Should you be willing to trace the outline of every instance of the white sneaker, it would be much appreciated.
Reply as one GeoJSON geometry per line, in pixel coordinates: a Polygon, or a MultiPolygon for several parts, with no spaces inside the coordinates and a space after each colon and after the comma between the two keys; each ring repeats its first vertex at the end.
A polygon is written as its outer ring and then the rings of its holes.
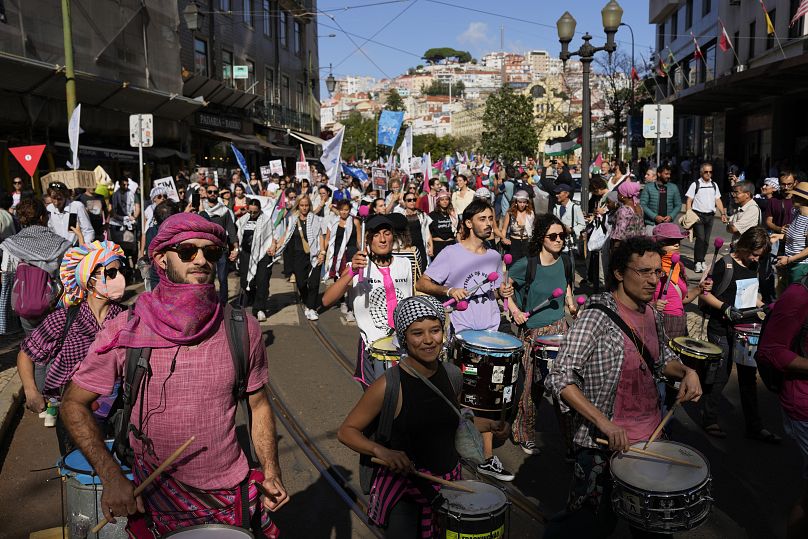
{"type": "Polygon", "coordinates": [[[257,320],[260,322],[266,321],[267,318],[265,313],[262,311],[258,311],[257,316],[257,320]]]}
{"type": "Polygon", "coordinates": [[[47,416],[47,409],[39,413],[38,415],[40,419],[45,419],[47,416]]]}
{"type": "Polygon", "coordinates": [[[347,303],[343,302],[340,305],[340,312],[344,315],[348,314],[348,307],[347,303]]]}
{"type": "Polygon", "coordinates": [[[696,262],[695,265],[695,270],[694,268],[695,273],[702,273],[704,269],[704,263],[702,262],[696,262]]]}
{"type": "Polygon", "coordinates": [[[44,426],[50,428],[55,427],[56,423],[57,416],[54,414],[47,414],[45,418],[44,419],[44,426]]]}
{"type": "Polygon", "coordinates": [[[306,308],[304,312],[307,319],[311,321],[316,321],[319,319],[319,315],[317,314],[316,310],[306,308]]]}
{"type": "Polygon", "coordinates": [[[355,318],[354,313],[349,311],[345,314],[345,318],[347,322],[355,322],[355,318]]]}

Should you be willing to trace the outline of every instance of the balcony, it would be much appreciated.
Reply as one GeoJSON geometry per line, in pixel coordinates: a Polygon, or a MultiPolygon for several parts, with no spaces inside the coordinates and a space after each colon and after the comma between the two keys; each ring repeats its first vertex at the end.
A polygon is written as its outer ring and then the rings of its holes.
{"type": "Polygon", "coordinates": [[[284,128],[288,128],[307,133],[312,134],[312,127],[316,132],[319,128],[319,121],[315,116],[314,121],[314,126],[312,126],[312,118],[310,114],[300,112],[280,105],[257,103],[254,108],[251,116],[255,120],[259,121],[269,127],[284,128]]]}

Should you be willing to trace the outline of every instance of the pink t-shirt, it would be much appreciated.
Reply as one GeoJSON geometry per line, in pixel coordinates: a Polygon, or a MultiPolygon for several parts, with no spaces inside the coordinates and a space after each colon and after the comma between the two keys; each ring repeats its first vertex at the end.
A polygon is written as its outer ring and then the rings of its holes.
{"type": "MultiPolygon", "coordinates": [[[[143,458],[155,467],[192,435],[197,437],[170,471],[172,476],[183,483],[201,489],[233,488],[248,475],[248,463],[236,439],[235,428],[236,404],[232,394],[235,381],[235,370],[223,324],[215,334],[198,346],[152,350],[150,364],[153,374],[146,387],[143,405],[143,419],[146,434],[153,442],[154,454],[144,454],[143,443],[129,436],[136,456],[136,467],[143,458]],[[170,367],[175,358],[173,374],[170,367]]],[[[107,345],[128,319],[125,312],[104,326],[71,380],[85,390],[104,395],[110,394],[116,379],[123,377],[126,361],[126,348],[115,348],[101,355],[95,351],[107,345]]],[[[268,382],[266,353],[259,324],[253,317],[247,317],[250,342],[248,392],[256,391],[268,382]]],[[[140,428],[140,402],[136,402],[130,421],[136,428],[140,428]]]]}
{"type": "MultiPolygon", "coordinates": [[[[623,362],[615,400],[613,422],[626,430],[630,443],[647,440],[661,420],[658,404],[658,393],[652,373],[633,342],[628,336],[624,336],[625,349],[623,362]]],[[[618,304],[621,317],[628,323],[643,340],[652,357],[657,361],[659,354],[659,343],[657,338],[655,320],[653,309],[646,307],[644,313],[640,313],[618,304]]]]}
{"type": "Polygon", "coordinates": [[[684,307],[682,299],[687,295],[688,288],[684,266],[680,264],[680,271],[677,283],[672,282],[668,288],[667,293],[665,297],[661,297],[663,287],[667,279],[660,279],[655,290],[654,298],[669,300],[663,311],[664,314],[675,316],[684,316],[684,307]]]}

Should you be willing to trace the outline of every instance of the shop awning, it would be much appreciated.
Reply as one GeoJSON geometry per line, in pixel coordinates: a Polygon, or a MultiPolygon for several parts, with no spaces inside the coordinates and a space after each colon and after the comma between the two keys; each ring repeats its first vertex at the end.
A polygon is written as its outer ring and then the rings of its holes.
{"type": "MultiPolygon", "coordinates": [[[[181,120],[206,104],[202,100],[190,99],[180,94],[136,87],[125,81],[116,81],[85,72],[76,71],[76,92],[80,103],[102,108],[116,110],[126,113],[150,113],[156,116],[173,120],[181,120]]],[[[0,72],[15,73],[14,77],[0,77],[0,90],[23,95],[32,95],[50,99],[65,100],[65,72],[63,66],[23,57],[0,51],[0,72]]]]}
{"type": "Polygon", "coordinates": [[[303,142],[321,146],[327,142],[321,138],[314,135],[307,134],[287,129],[287,133],[291,136],[303,142]]]}
{"type": "Polygon", "coordinates": [[[224,82],[199,75],[193,75],[183,83],[183,93],[186,97],[201,98],[208,103],[212,103],[227,107],[246,109],[262,97],[261,95],[242,91],[228,86],[224,82]]]}

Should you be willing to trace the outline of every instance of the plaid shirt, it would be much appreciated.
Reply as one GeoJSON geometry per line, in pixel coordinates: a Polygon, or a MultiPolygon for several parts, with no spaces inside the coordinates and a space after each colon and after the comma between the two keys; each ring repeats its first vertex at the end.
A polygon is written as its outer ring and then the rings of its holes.
{"type": "MultiPolygon", "coordinates": [[[[596,309],[584,309],[578,319],[564,336],[559,352],[546,379],[545,384],[559,402],[563,414],[573,412],[560,396],[562,390],[572,384],[577,385],[589,401],[609,418],[613,417],[615,399],[624,358],[624,334],[606,314],[596,309]]],[[[593,439],[598,435],[594,425],[575,412],[573,419],[574,429],[574,443],[583,447],[598,448],[593,439]]],[[[654,311],[658,335],[660,336],[660,357],[655,364],[654,378],[659,379],[666,362],[680,360],[669,348],[660,313],[654,311]]],[[[617,313],[617,303],[609,292],[591,296],[586,305],[600,303],[617,313]]]]}

